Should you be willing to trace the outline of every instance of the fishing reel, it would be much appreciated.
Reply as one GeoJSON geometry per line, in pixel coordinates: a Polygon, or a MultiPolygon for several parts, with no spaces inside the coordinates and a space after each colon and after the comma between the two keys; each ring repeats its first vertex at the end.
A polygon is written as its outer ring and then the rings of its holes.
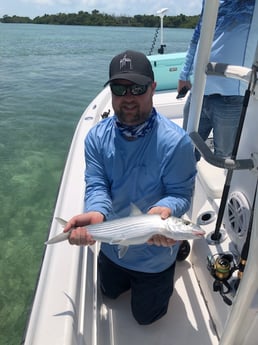
{"type": "Polygon", "coordinates": [[[238,268],[231,253],[224,254],[222,253],[218,253],[214,255],[207,257],[208,262],[207,267],[211,274],[215,279],[213,285],[213,291],[218,291],[220,294],[223,300],[226,304],[231,305],[232,301],[225,295],[232,291],[231,286],[228,281],[231,277],[234,271],[236,271],[238,268]]]}

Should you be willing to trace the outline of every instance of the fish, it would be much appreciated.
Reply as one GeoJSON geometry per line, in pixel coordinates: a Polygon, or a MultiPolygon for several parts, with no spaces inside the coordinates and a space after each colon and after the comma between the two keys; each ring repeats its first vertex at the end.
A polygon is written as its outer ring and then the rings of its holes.
{"type": "MultiPolygon", "coordinates": [[[[177,241],[203,238],[205,235],[205,231],[200,226],[195,224],[188,220],[171,216],[163,220],[158,214],[139,214],[141,215],[130,216],[107,221],[101,223],[88,225],[85,227],[94,240],[119,246],[120,258],[124,256],[127,250],[129,245],[137,245],[145,243],[153,236],[159,234],[175,240],[177,241]]],[[[74,228],[71,228],[68,232],[62,233],[48,240],[45,244],[48,245],[54,244],[68,239],[71,232],[74,228]]],[[[68,223],[64,219],[57,217],[55,218],[63,227],[68,223]]]]}

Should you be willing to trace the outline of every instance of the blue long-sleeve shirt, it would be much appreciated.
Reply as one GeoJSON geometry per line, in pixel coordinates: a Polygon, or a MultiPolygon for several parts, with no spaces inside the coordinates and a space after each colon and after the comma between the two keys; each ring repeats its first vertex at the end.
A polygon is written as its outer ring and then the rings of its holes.
{"type": "MultiPolygon", "coordinates": [[[[163,206],[171,208],[173,216],[180,217],[189,209],[196,174],[195,161],[191,140],[184,130],[160,114],[156,113],[156,118],[151,132],[133,141],[126,140],[115,125],[114,117],[103,120],[90,130],[85,140],[86,171],[85,176],[86,182],[85,205],[85,211],[98,211],[104,214],[106,220],[130,215],[132,204],[136,205],[144,214],[153,206],[163,206]]],[[[174,251],[169,248],[145,245],[130,246],[126,254],[122,259],[118,259],[118,249],[116,245],[102,244],[102,252],[115,263],[133,270],[148,272],[158,272],[167,268],[175,261],[178,245],[174,246],[174,251]]]]}
{"type": "MultiPolygon", "coordinates": [[[[219,62],[234,65],[251,67],[258,38],[257,29],[251,30],[251,26],[257,26],[256,22],[258,21],[257,14],[257,9],[258,5],[256,5],[256,14],[254,16],[255,0],[220,0],[220,4],[218,14],[211,51],[209,62],[219,62]]],[[[243,89],[240,82],[235,79],[227,79],[219,77],[207,76],[205,91],[205,95],[215,94],[228,95],[238,95],[243,94],[243,89]]],[[[194,31],[186,56],[186,60],[180,75],[180,80],[190,80],[194,68],[197,48],[199,41],[201,29],[204,6],[204,0],[199,21],[194,31]]]]}

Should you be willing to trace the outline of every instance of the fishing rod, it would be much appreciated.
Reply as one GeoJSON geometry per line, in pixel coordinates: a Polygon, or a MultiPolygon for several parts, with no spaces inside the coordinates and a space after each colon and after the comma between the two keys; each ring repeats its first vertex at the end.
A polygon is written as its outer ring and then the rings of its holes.
{"type": "MultiPolygon", "coordinates": [[[[253,81],[255,85],[256,80],[257,66],[253,63],[251,76],[248,84],[248,88],[246,89],[243,101],[238,127],[232,152],[231,158],[234,162],[236,159],[243,127],[249,102],[250,96],[253,91],[251,88],[253,81]]],[[[228,169],[224,186],[216,223],[214,232],[211,236],[212,241],[216,242],[220,240],[221,236],[220,230],[223,217],[228,197],[229,192],[234,169],[228,169]]]]}

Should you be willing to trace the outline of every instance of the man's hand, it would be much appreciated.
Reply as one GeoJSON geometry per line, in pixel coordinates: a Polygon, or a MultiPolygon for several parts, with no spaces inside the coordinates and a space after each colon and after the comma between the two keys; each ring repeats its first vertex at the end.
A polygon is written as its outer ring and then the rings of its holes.
{"type": "Polygon", "coordinates": [[[75,245],[93,245],[95,242],[92,237],[84,226],[86,226],[92,224],[100,223],[104,221],[104,215],[99,212],[90,212],[86,213],[75,216],[69,220],[67,224],[64,229],[64,232],[68,232],[69,230],[73,229],[70,234],[68,239],[70,244],[75,245]]]}
{"type": "MultiPolygon", "coordinates": [[[[169,247],[175,244],[177,242],[176,241],[170,238],[160,235],[153,235],[147,242],[148,244],[153,245],[168,247],[169,245],[169,247]]],[[[167,207],[163,207],[157,206],[158,207],[154,207],[149,210],[148,214],[159,214],[163,220],[164,219],[165,219],[172,215],[171,209],[167,207]]]]}

